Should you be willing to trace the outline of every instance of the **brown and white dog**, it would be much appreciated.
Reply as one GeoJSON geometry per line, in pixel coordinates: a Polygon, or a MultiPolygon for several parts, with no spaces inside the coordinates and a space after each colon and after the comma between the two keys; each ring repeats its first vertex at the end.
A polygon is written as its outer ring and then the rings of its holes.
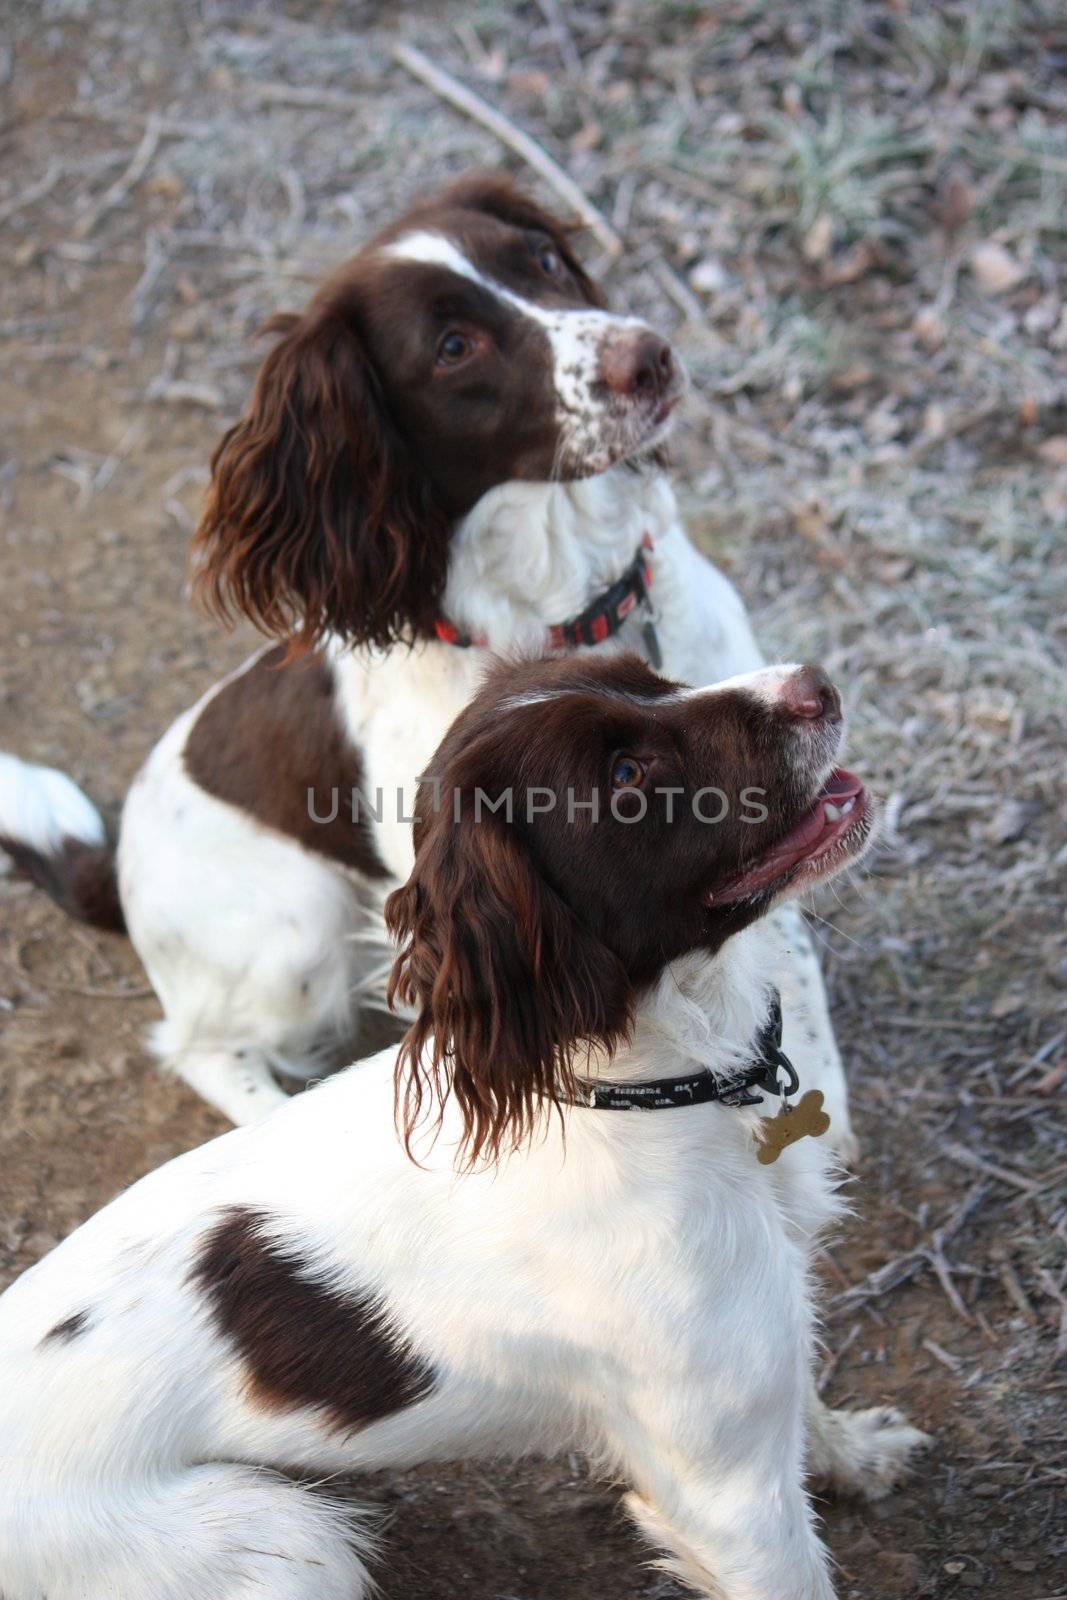
{"type": "MultiPolygon", "coordinates": [[[[152,1040],[158,1056],[236,1123],[253,1120],[284,1099],[276,1075],[307,1080],[352,1056],[359,996],[381,971],[380,896],[411,869],[410,814],[417,778],[449,724],[476,691],[488,647],[502,652],[640,650],[675,678],[700,684],[756,668],[761,660],[736,590],[686,539],[659,453],[685,378],[672,349],[639,321],[609,313],[574,252],[570,232],[501,176],[463,181],[389,226],[321,288],[303,313],[280,315],[246,415],[221,440],[196,548],[199,587],[217,607],[308,648],[299,660],[279,644],[212,689],[171,727],[135,781],[125,803],[116,861],[94,807],[60,774],[0,756],[0,846],[74,914],[128,930],[165,1011],[152,1040]]],[[[840,1148],[852,1154],[844,1080],[816,961],[800,915],[788,908],[775,917],[780,945],[775,970],[793,1030],[810,1033],[840,1148]]]]}
{"type": "MultiPolygon", "coordinates": [[[[777,900],[861,855],[872,815],[862,783],[837,765],[843,727],[836,691],[816,668],[778,667],[691,691],[618,654],[500,668],[443,741],[420,791],[413,874],[386,909],[401,946],[393,983],[417,1017],[402,1048],[391,1048],[151,1174],[83,1226],[0,1297],[0,1594],[11,1600],[352,1600],[369,1595],[366,1521],[298,1480],[451,1459],[581,1449],[632,1489],[627,1506],[670,1570],[714,1600],[832,1600],[833,1583],[805,1489],[805,1474],[872,1496],[885,1493],[924,1438],[894,1410],[828,1411],[812,1386],[813,1318],[808,1272],[814,1239],[836,1210],[827,1140],[804,1138],[767,1165],[765,1131],[781,1122],[778,1054],[768,1083],[762,1045],[779,947],[764,915],[777,900]]],[[[808,1056],[797,1054],[800,1089],[809,1089],[808,1056]]]]}

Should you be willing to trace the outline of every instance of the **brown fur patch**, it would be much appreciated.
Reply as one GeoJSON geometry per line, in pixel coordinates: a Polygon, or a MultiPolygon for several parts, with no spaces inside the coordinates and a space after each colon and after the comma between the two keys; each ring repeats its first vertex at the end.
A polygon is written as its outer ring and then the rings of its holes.
{"type": "Polygon", "coordinates": [[[267,1216],[238,1207],[224,1214],[208,1235],[193,1272],[193,1281],[207,1295],[221,1331],[232,1342],[246,1367],[251,1395],[259,1404],[273,1408],[321,1407],[334,1427],[347,1431],[361,1428],[426,1398],[434,1388],[434,1371],[389,1325],[387,1309],[374,1294],[344,1295],[316,1280],[299,1257],[271,1241],[267,1216]]]}
{"type": "Polygon", "coordinates": [[[97,846],[69,837],[65,838],[56,854],[46,855],[19,841],[0,835],[0,851],[10,856],[17,870],[44,890],[68,916],[105,930],[122,933],[126,931],[116,875],[114,849],[109,845],[97,846]]]}
{"type": "Polygon", "coordinates": [[[265,359],[244,416],[227,431],[213,456],[211,482],[195,539],[197,595],[220,617],[244,616],[274,639],[293,633],[310,646],[331,630],[353,643],[386,647],[399,640],[433,638],[447,575],[449,543],[455,522],[492,487],[511,480],[544,481],[553,474],[561,432],[546,333],[484,288],[442,267],[387,259],[382,249],[410,230],[429,229],[453,241],[484,273],[552,310],[601,305],[601,296],[574,254],[569,230],[498,173],[465,180],[406,213],[325,282],[302,313],[278,313],[262,331],[278,337],[265,359]],[[479,337],[480,358],[465,369],[443,374],[434,362],[437,342],[451,324],[479,337]],[[540,238],[556,251],[562,270],[552,278],[539,268],[534,244],[540,238]]]}
{"type": "Polygon", "coordinates": [[[286,647],[277,645],[222,688],[203,709],[189,733],[184,752],[185,768],[193,780],[211,795],[245,811],[265,825],[297,840],[302,846],[375,880],[389,876],[374,847],[370,822],[360,810],[359,821],[353,821],[352,797],[361,793],[363,774],[359,753],[344,732],[334,700],[334,676],[322,658],[313,654],[286,663],[286,647]]]}
{"type": "MultiPolygon", "coordinates": [[[[409,880],[386,900],[385,919],[400,948],[387,991],[417,1012],[398,1055],[395,1108],[407,1144],[421,1119],[439,1117],[450,1094],[461,1115],[468,1164],[495,1159],[524,1141],[560,1100],[570,1099],[591,1045],[610,1054],[627,1035],[636,994],[688,950],[715,951],[768,908],[768,889],[732,901],[717,891],[796,825],[811,799],[802,776],[835,748],[836,735],[814,733],[823,721],[784,703],[773,708],[742,687],[689,699],[634,656],[585,653],[522,663],[498,663],[444,737],[419,788],[413,832],[415,863],[409,880]],[[611,773],[618,756],[628,755],[641,775],[631,796],[613,793],[611,773]],[[745,817],[745,794],[759,796],[764,818],[750,826],[745,817]],[[492,803],[512,798],[514,808],[476,813],[478,792],[492,803]],[[726,805],[718,815],[698,808],[700,796],[720,796],[726,805]],[[597,800],[598,825],[569,808],[597,800]],[[554,801],[533,815],[526,808],[533,794],[554,801]]],[[[827,682],[826,720],[839,709],[827,682]]]]}

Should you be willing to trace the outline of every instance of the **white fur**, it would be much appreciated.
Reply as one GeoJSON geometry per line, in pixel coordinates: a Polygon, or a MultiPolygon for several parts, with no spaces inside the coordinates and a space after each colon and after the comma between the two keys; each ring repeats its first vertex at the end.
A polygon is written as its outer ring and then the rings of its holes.
{"type": "MultiPolygon", "coordinates": [[[[566,1112],[564,1128],[553,1116],[530,1147],[468,1174],[453,1170],[458,1124],[450,1106],[437,1142],[421,1137],[418,1166],[406,1160],[392,1124],[394,1052],[388,1049],[285,1105],[277,1114],[181,1157],[142,1180],[23,1276],[0,1301],[0,1590],[8,1600],[361,1600],[368,1535],[345,1510],[272,1472],[275,1467],[324,1475],[450,1459],[580,1448],[635,1489],[629,1507],[670,1568],[715,1600],[831,1600],[832,1581],[804,1488],[805,1450],[820,1473],[861,1492],[881,1493],[923,1437],[905,1424],[825,1412],[810,1386],[814,1324],[807,1270],[814,1239],[836,1211],[825,1141],[804,1140],[767,1168],[754,1159],[756,1113],[712,1105],[653,1113],[566,1112]],[[220,1212],[238,1205],[268,1214],[272,1236],[339,1293],[380,1295],[394,1326],[437,1374],[429,1397],[357,1431],[336,1432],[315,1409],[264,1409],[190,1277],[204,1236],[220,1212]],[[72,1314],[84,1313],[85,1330],[66,1340],[45,1337],[72,1314]]],[[[666,972],[639,1009],[633,1042],[610,1063],[613,1080],[728,1066],[746,1049],[766,1007],[766,978],[778,959],[766,922],[734,938],[716,958],[688,957],[666,972]]]]}
{"type": "MultiPolygon", "coordinates": [[[[285,1101],[276,1073],[302,1080],[319,1076],[356,1044],[360,996],[377,991],[388,959],[378,914],[381,892],[200,789],[186,773],[181,753],[191,725],[218,685],[169,729],[133,784],[125,802],[117,860],[127,927],[165,1012],[150,1039],[156,1055],[234,1122],[252,1121],[285,1101]]],[[[758,669],[760,655],[736,590],[689,542],[678,520],[674,497],[664,476],[620,466],[593,478],[569,484],[507,484],[486,494],[454,533],[444,612],[500,652],[536,650],[550,624],[578,612],[625,569],[646,532],[652,535],[653,596],[666,675],[701,686],[758,669]]],[[[382,823],[375,825],[376,848],[397,882],[411,869],[410,823],[417,781],[449,724],[474,694],[486,666],[486,653],[434,641],[382,653],[327,646],[337,680],[339,710],[363,755],[367,795],[373,807],[381,790],[382,823]]],[[[784,993],[787,1040],[805,1080],[824,1089],[837,1148],[853,1156],[845,1083],[816,959],[802,918],[786,909],[776,914],[775,981],[784,993]]],[[[28,837],[26,817],[44,794],[74,795],[93,819],[92,807],[60,773],[42,788],[33,769],[5,757],[14,800],[8,803],[16,837],[28,837]]],[[[643,608],[636,608],[617,635],[596,648],[601,652],[643,648],[643,608]]],[[[47,842],[70,828],[57,807],[31,836],[47,842]]],[[[97,840],[90,827],[82,817],[77,836],[97,840]]]]}
{"type": "MultiPolygon", "coordinates": [[[[307,1079],[355,1044],[359,994],[375,995],[387,956],[376,911],[380,896],[346,872],[197,788],[184,769],[182,750],[199,707],[192,708],[164,736],[126,798],[117,863],[127,925],[165,1012],[151,1039],[157,1056],[236,1123],[249,1122],[284,1101],[275,1073],[307,1079]]],[[[762,664],[741,600],[730,582],[694,549],[680,525],[674,496],[663,473],[625,464],[567,483],[508,482],[486,493],[453,532],[442,614],[502,654],[537,652],[550,626],[579,613],[627,568],[646,533],[654,539],[652,596],[665,674],[698,687],[751,671],[762,664]]],[[[362,754],[369,804],[385,813],[374,834],[379,855],[399,882],[411,866],[410,822],[418,778],[451,721],[472,696],[485,669],[486,653],[433,641],[383,652],[349,650],[334,640],[326,646],[335,671],[339,712],[362,754]]],[[[392,256],[441,265],[486,287],[544,326],[552,343],[564,430],[592,472],[615,423],[598,432],[605,405],[591,396],[593,344],[639,324],[601,312],[545,310],[488,279],[444,236],[421,230],[387,247],[392,256]]],[[[806,1073],[825,1093],[839,1149],[854,1156],[845,1084],[818,969],[803,922],[794,915],[783,922],[778,984],[790,998],[787,1019],[806,1073]]],[[[598,651],[643,650],[647,611],[642,605],[598,651]]],[[[14,808],[32,808],[36,786],[16,772],[14,808]]]]}
{"type": "MultiPolygon", "coordinates": [[[[47,857],[61,851],[65,840],[72,839],[93,846],[105,844],[105,827],[98,811],[71,779],[58,770],[25,762],[0,751],[0,840],[6,835],[47,857]]],[[[9,860],[0,846],[0,864],[9,860]]]]}
{"type": "Polygon", "coordinates": [[[118,860],[120,888],[129,932],[162,1006],[165,1019],[152,1028],[151,1043],[156,1055],[235,1122],[248,1121],[273,1109],[285,1098],[274,1073],[305,1080],[337,1066],[336,1049],[354,1048],[358,1035],[358,994],[364,976],[381,965],[385,950],[354,937],[359,924],[375,923],[371,893],[353,877],[202,790],[186,773],[181,754],[191,725],[220,684],[172,725],[132,785],[125,803],[118,860]]]}
{"type": "MultiPolygon", "coordinates": [[[[355,1040],[353,991],[368,986],[387,960],[369,890],[343,871],[199,790],[184,770],[180,752],[198,708],[192,708],[165,735],[127,797],[119,846],[120,885],[130,933],[165,1010],[152,1042],[159,1057],[236,1123],[251,1121],[284,1100],[273,1071],[305,1078],[318,1075],[333,1052],[355,1040]]],[[[645,532],[652,534],[653,595],[666,675],[703,686],[759,667],[761,661],[741,601],[729,581],[694,550],[679,524],[673,494],[663,475],[620,468],[571,485],[506,484],[485,496],[455,532],[444,609],[462,628],[485,635],[495,651],[536,650],[549,624],[576,613],[625,569],[645,532]]],[[[330,646],[341,714],[363,755],[367,799],[384,814],[374,830],[377,851],[398,882],[411,868],[410,824],[418,779],[452,720],[471,698],[486,667],[486,653],[434,641],[381,653],[330,646]]],[[[853,1154],[845,1085],[818,968],[801,917],[783,911],[775,978],[787,998],[787,1024],[805,1079],[824,1089],[838,1147],[853,1154]]],[[[642,609],[637,607],[618,634],[597,650],[642,649],[642,609]]]]}

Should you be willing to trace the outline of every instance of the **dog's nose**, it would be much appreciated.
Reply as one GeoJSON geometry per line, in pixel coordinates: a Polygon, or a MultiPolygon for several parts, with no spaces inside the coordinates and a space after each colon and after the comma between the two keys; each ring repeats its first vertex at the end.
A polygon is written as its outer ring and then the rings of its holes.
{"type": "Polygon", "coordinates": [[[673,379],[675,366],[672,350],[667,342],[646,329],[624,332],[608,342],[602,350],[600,361],[600,376],[611,393],[629,397],[642,395],[656,399],[665,392],[673,379]]]}
{"type": "Polygon", "coordinates": [[[782,710],[795,720],[839,722],[842,714],[840,698],[836,689],[825,671],[818,665],[804,664],[783,681],[779,693],[779,703],[782,710]]]}

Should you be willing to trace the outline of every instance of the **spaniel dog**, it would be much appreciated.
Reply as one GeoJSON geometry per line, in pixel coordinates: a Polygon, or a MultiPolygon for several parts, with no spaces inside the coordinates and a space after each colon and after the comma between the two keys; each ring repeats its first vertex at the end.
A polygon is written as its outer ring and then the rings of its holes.
{"type": "Polygon", "coordinates": [[[406,1040],[144,1178],[18,1280],[0,1300],[0,1593],[22,1600],[354,1600],[370,1594],[368,1523],[305,1480],[456,1458],[581,1450],[632,1487],[627,1506],[670,1570],[715,1600],[830,1600],[834,1584],[805,1489],[806,1475],[872,1496],[885,1492],[924,1437],[893,1410],[828,1411],[814,1393],[810,1260],[814,1238],[835,1213],[831,1157],[806,1104],[812,1048],[801,1033],[782,1053],[769,979],[781,954],[766,913],[777,900],[859,858],[870,831],[872,809],[860,780],[835,764],[843,740],[839,697],[817,668],[774,667],[696,691],[662,679],[631,655],[499,667],[445,738],[418,791],[414,871],[386,908],[400,947],[390,986],[416,1015],[406,1040]]]}
{"type": "MultiPolygon", "coordinates": [[[[116,860],[94,807],[59,774],[0,756],[0,847],[76,915],[129,932],[165,1012],[152,1040],[157,1056],[236,1123],[250,1122],[283,1101],[278,1076],[305,1081],[352,1057],[359,1000],[386,958],[373,938],[383,893],[410,872],[410,812],[418,775],[479,682],[487,651],[604,654],[634,647],[673,676],[702,685],[761,665],[737,592],[687,541],[663,467],[661,447],[685,380],[673,350],[639,321],[607,313],[563,226],[499,176],[465,181],[392,224],[322,287],[302,315],[281,314],[247,413],[221,440],[196,545],[198,585],[220,613],[245,616],[287,642],[261,652],[179,718],[150,756],[126,799],[116,860]]],[[[819,1073],[842,1153],[852,1154],[844,1080],[816,960],[798,912],[780,913],[785,954],[775,980],[818,1039],[819,1073]]]]}

